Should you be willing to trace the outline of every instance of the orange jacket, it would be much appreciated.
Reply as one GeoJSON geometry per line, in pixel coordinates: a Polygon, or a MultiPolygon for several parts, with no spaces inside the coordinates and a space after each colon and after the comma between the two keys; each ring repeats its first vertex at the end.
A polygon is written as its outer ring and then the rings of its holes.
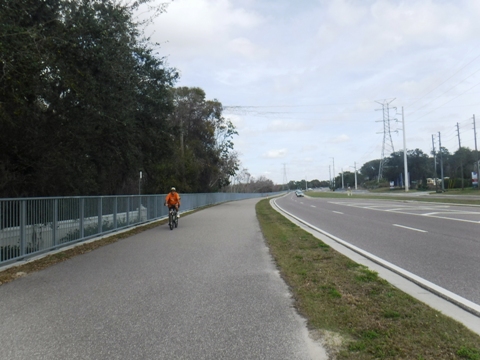
{"type": "Polygon", "coordinates": [[[165,199],[165,203],[169,206],[173,206],[177,204],[180,205],[180,197],[178,193],[176,192],[171,192],[169,193],[168,193],[165,199]]]}

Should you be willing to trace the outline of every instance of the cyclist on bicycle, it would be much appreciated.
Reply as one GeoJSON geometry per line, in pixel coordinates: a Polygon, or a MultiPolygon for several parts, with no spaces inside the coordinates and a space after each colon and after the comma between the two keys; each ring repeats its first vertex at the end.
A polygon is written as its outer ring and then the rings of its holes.
{"type": "Polygon", "coordinates": [[[164,205],[169,207],[168,208],[170,212],[171,209],[175,209],[178,212],[180,205],[180,199],[181,199],[179,195],[176,191],[175,187],[172,187],[170,191],[166,196],[164,205]]]}

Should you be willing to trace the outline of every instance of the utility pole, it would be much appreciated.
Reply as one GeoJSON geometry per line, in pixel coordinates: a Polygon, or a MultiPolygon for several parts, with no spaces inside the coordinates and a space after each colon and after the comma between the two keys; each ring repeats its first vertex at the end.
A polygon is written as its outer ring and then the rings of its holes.
{"type": "Polygon", "coordinates": [[[355,176],[355,190],[357,190],[357,175],[356,162],[354,162],[355,176]]]}
{"type": "Polygon", "coordinates": [[[288,182],[286,172],[286,165],[287,164],[283,163],[283,177],[284,189],[285,191],[285,187],[286,185],[288,189],[288,182]]]}
{"type": "Polygon", "coordinates": [[[459,151],[460,159],[461,171],[462,189],[463,191],[464,189],[464,179],[463,168],[463,164],[461,150],[461,144],[459,128],[459,124],[457,121],[457,131],[459,146],[459,151]]]}
{"type": "Polygon", "coordinates": [[[438,192],[438,184],[437,177],[438,179],[437,172],[436,153],[435,148],[434,135],[432,133],[432,143],[434,159],[434,177],[436,192],[438,192]]]}
{"type": "Polygon", "coordinates": [[[444,181],[443,164],[443,154],[441,144],[441,134],[442,133],[438,132],[439,140],[440,162],[441,170],[441,184],[442,192],[446,191],[445,190],[444,185],[444,181]]]}
{"type": "Polygon", "coordinates": [[[402,121],[403,135],[404,155],[404,162],[405,182],[405,192],[409,192],[409,184],[408,167],[407,158],[406,139],[406,134],[404,116],[404,110],[402,105],[402,121]]]}
{"type": "Polygon", "coordinates": [[[335,183],[335,178],[336,177],[335,173],[336,175],[335,170],[335,166],[334,157],[331,157],[331,158],[333,161],[333,191],[335,191],[336,184],[335,183]]]}
{"type": "Polygon", "coordinates": [[[341,168],[342,172],[342,189],[346,188],[344,186],[344,173],[343,168],[341,168]]]}
{"type": "Polygon", "coordinates": [[[474,134],[475,142],[475,149],[477,156],[477,163],[476,161],[477,167],[477,189],[480,189],[480,184],[479,179],[480,181],[479,168],[479,154],[477,148],[477,141],[476,128],[475,119],[475,115],[473,115],[474,134]]]}
{"type": "Polygon", "coordinates": [[[329,184],[331,189],[332,189],[332,185],[331,170],[331,165],[329,165],[329,184]]]}

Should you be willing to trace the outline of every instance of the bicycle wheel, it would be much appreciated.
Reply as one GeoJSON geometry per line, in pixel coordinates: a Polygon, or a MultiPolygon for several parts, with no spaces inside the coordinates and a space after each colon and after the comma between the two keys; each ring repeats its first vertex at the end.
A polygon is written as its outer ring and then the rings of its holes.
{"type": "Polygon", "coordinates": [[[173,230],[174,224],[173,212],[171,210],[169,213],[169,224],[170,230],[173,230]]]}

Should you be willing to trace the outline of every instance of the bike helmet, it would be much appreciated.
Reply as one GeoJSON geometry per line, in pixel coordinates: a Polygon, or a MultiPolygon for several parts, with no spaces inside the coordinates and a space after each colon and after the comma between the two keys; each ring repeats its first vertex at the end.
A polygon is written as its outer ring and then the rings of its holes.
{"type": "Polygon", "coordinates": [[[173,187],[172,186],[171,191],[176,191],[175,187],[173,187]]]}

